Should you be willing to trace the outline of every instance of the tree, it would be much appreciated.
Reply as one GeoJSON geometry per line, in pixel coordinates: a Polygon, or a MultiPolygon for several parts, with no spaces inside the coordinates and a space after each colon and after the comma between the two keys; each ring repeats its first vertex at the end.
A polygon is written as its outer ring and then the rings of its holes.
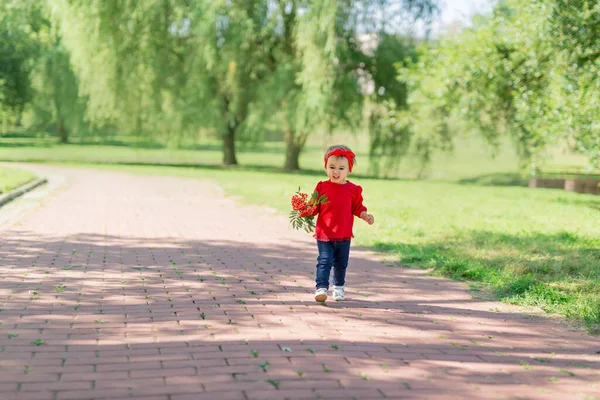
{"type": "Polygon", "coordinates": [[[574,149],[588,156],[592,165],[600,170],[600,106],[600,37],[600,2],[588,0],[557,0],[552,3],[551,17],[548,22],[551,27],[558,30],[558,39],[555,44],[563,59],[561,79],[560,94],[563,99],[562,106],[562,127],[568,134],[569,140],[573,142],[574,149]]]}
{"type": "MultiPolygon", "coordinates": [[[[426,19],[435,12],[437,2],[432,0],[408,1],[368,1],[348,2],[331,0],[318,2],[306,1],[281,1],[277,2],[279,29],[274,32],[273,47],[269,52],[273,74],[268,78],[259,101],[268,110],[279,109],[277,116],[282,122],[286,145],[285,170],[296,170],[300,168],[298,159],[310,133],[321,129],[329,131],[341,126],[354,130],[359,127],[363,117],[361,109],[364,96],[362,92],[364,80],[368,78],[366,65],[372,66],[373,55],[361,40],[359,31],[384,36],[387,28],[399,29],[390,17],[390,22],[383,15],[402,20],[420,18],[426,19]]],[[[395,82],[394,78],[390,76],[390,82],[395,82]]]]}
{"type": "MultiPolygon", "coordinates": [[[[249,108],[258,91],[258,84],[268,72],[267,63],[270,56],[264,52],[272,35],[272,28],[267,2],[254,0],[227,2],[207,2],[198,7],[189,17],[190,24],[189,35],[195,37],[193,44],[197,49],[189,49],[192,55],[187,64],[188,71],[186,92],[194,105],[204,105],[210,110],[195,116],[188,116],[187,121],[195,121],[213,128],[223,140],[223,165],[237,165],[235,148],[240,132],[246,128],[249,108]]],[[[188,108],[193,114],[194,108],[188,108]]]]}
{"type": "Polygon", "coordinates": [[[76,72],[80,80],[82,93],[88,96],[88,117],[97,123],[115,123],[119,128],[131,131],[163,131],[175,136],[186,130],[197,132],[200,127],[209,128],[223,139],[223,164],[229,165],[237,164],[235,148],[238,132],[242,130],[255,92],[255,82],[261,77],[264,57],[261,42],[269,38],[268,2],[255,0],[229,2],[202,0],[190,1],[168,0],[163,1],[71,0],[51,0],[55,17],[60,23],[65,45],[69,49],[76,72]]]}
{"type": "Polygon", "coordinates": [[[278,1],[278,19],[281,23],[281,29],[275,32],[270,51],[272,73],[265,82],[257,107],[279,110],[278,116],[282,122],[286,147],[284,170],[299,170],[299,157],[310,133],[320,128],[330,129],[337,124],[357,122],[361,117],[357,105],[360,101],[360,89],[355,76],[357,63],[351,58],[358,54],[356,45],[351,42],[352,31],[343,29],[346,18],[341,12],[340,4],[335,1],[312,2],[290,1],[278,1]]]}
{"type": "Polygon", "coordinates": [[[236,165],[235,142],[246,139],[268,119],[266,115],[276,114],[283,123],[286,136],[286,169],[297,169],[299,155],[309,133],[321,128],[330,129],[338,123],[356,127],[361,118],[360,105],[362,101],[359,70],[366,56],[357,39],[357,30],[368,25],[364,21],[382,20],[376,11],[396,8],[421,16],[435,0],[371,1],[347,2],[331,0],[317,2],[301,0],[196,1],[168,0],[163,1],[71,0],[48,0],[61,27],[61,34],[80,84],[80,93],[88,97],[87,117],[96,124],[110,123],[129,131],[162,131],[175,136],[184,132],[196,132],[201,128],[208,129],[223,139],[223,164],[236,165]]]}
{"type": "MultiPolygon", "coordinates": [[[[87,97],[87,118],[96,126],[116,125],[121,131],[138,132],[150,132],[160,128],[177,127],[177,113],[173,106],[172,98],[180,82],[183,68],[183,50],[180,38],[173,29],[186,9],[184,2],[169,0],[158,2],[150,1],[84,0],[48,0],[54,19],[60,28],[62,43],[69,52],[74,70],[79,81],[81,95],[87,97]]],[[[172,132],[167,129],[167,135],[172,132]]]]}
{"type": "Polygon", "coordinates": [[[423,47],[419,61],[400,71],[400,79],[408,84],[410,92],[408,102],[411,110],[409,121],[425,155],[434,147],[450,148],[454,133],[447,122],[453,118],[463,121],[467,128],[479,133],[493,145],[497,145],[500,135],[506,133],[512,137],[522,161],[533,173],[547,149],[569,138],[579,145],[579,151],[589,152],[591,163],[598,163],[598,107],[593,105],[598,101],[597,56],[597,37],[592,34],[598,30],[598,8],[584,7],[579,14],[570,9],[571,4],[560,0],[540,1],[503,1],[494,11],[492,16],[479,18],[472,27],[454,36],[444,38],[428,48],[423,47]],[[562,13],[568,13],[577,23],[561,17],[562,13]],[[556,41],[557,26],[563,38],[556,41]]]}
{"type": "Polygon", "coordinates": [[[40,55],[36,59],[31,74],[34,93],[31,103],[36,125],[54,125],[59,136],[59,141],[64,144],[69,141],[69,132],[87,126],[84,120],[86,105],[86,99],[79,96],[77,79],[71,68],[69,54],[61,44],[60,37],[49,30],[47,30],[40,55]]]}
{"type": "Polygon", "coordinates": [[[406,66],[410,62],[414,62],[417,57],[416,49],[411,38],[382,33],[371,61],[366,67],[372,77],[373,89],[367,104],[367,115],[370,143],[370,167],[373,174],[378,175],[382,172],[386,175],[398,166],[402,158],[408,151],[411,141],[411,131],[409,125],[403,121],[402,115],[407,109],[408,88],[406,84],[396,79],[398,65],[406,66]]]}
{"type": "Polygon", "coordinates": [[[0,14],[0,34],[8,40],[0,42],[0,53],[4,53],[0,67],[0,76],[4,76],[4,83],[2,93],[4,111],[12,111],[15,117],[15,125],[20,124],[22,115],[33,111],[33,124],[46,127],[53,124],[56,128],[61,142],[68,142],[68,129],[82,123],[82,118],[85,107],[85,99],[79,98],[77,81],[70,67],[69,56],[60,43],[60,38],[49,19],[48,11],[44,3],[34,0],[11,1],[3,0],[3,10],[0,14]]]}
{"type": "Polygon", "coordinates": [[[28,13],[29,3],[13,0],[2,0],[0,10],[0,111],[6,120],[9,114],[15,116],[20,114],[25,106],[31,99],[32,94],[30,78],[31,60],[37,52],[37,44],[28,31],[31,26],[28,13]]]}

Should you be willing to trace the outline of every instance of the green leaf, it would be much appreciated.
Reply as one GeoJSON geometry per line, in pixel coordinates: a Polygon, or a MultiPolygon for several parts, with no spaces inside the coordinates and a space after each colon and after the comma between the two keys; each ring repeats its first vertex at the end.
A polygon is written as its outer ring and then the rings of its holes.
{"type": "Polygon", "coordinates": [[[266,373],[269,368],[269,363],[268,361],[264,361],[259,364],[260,368],[266,373]]]}
{"type": "Polygon", "coordinates": [[[280,385],[280,383],[276,380],[267,380],[266,382],[270,383],[273,386],[277,389],[279,389],[280,385]]]}

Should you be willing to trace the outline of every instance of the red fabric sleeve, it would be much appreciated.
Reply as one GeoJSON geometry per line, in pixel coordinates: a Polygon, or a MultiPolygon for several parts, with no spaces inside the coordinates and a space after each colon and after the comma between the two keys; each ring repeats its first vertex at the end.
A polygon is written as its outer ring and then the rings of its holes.
{"type": "Polygon", "coordinates": [[[367,211],[367,209],[363,204],[362,188],[359,186],[357,186],[356,191],[353,197],[352,208],[352,212],[354,216],[360,217],[360,215],[363,211],[367,211]]]}

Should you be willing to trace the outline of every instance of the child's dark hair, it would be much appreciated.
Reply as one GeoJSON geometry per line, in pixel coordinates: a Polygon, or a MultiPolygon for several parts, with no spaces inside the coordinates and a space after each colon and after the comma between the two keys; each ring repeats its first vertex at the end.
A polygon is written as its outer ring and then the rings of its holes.
{"type": "MultiPolygon", "coordinates": [[[[328,153],[334,150],[339,149],[352,151],[350,148],[344,145],[331,145],[325,152],[324,157],[326,157],[328,153]]],[[[354,156],[351,160],[352,165],[356,165],[356,159],[354,156]]]]}

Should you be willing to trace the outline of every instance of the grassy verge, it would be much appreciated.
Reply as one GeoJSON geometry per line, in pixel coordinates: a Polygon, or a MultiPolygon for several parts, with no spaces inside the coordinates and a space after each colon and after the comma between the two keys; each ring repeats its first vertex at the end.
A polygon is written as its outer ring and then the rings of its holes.
{"type": "Polygon", "coordinates": [[[18,169],[0,166],[0,195],[8,192],[35,179],[36,175],[27,171],[18,170],[18,169]]]}
{"type": "MultiPolygon", "coordinates": [[[[72,144],[57,144],[56,138],[45,137],[24,137],[15,134],[0,138],[0,161],[103,163],[122,163],[144,165],[165,165],[215,167],[220,165],[222,158],[221,142],[212,140],[178,149],[170,149],[159,143],[137,142],[126,136],[94,141],[73,138],[72,144]]],[[[518,168],[518,160],[510,143],[506,141],[502,143],[495,157],[491,156],[486,144],[479,138],[462,138],[457,140],[453,154],[439,151],[433,154],[431,164],[423,171],[419,160],[413,157],[403,159],[398,170],[389,174],[390,178],[413,179],[422,178],[478,185],[511,186],[527,186],[527,180],[518,168]]],[[[368,143],[362,138],[346,135],[320,136],[311,137],[299,160],[301,169],[320,173],[324,151],[331,143],[344,143],[353,148],[359,161],[355,168],[355,176],[369,176],[369,166],[368,143]]],[[[285,146],[283,142],[267,142],[256,146],[239,146],[237,153],[239,164],[246,168],[257,170],[278,170],[284,165],[285,146]]],[[[581,156],[558,153],[542,167],[549,170],[582,170],[585,162],[581,156]]]]}
{"type": "MultiPolygon", "coordinates": [[[[365,179],[355,178],[355,182],[363,186],[366,205],[376,218],[376,225],[368,226],[357,219],[355,245],[368,247],[387,253],[402,265],[429,268],[434,272],[456,279],[473,282],[471,287],[491,290],[503,301],[515,304],[537,306],[550,313],[556,313],[574,321],[584,322],[591,333],[600,333],[600,197],[569,193],[563,191],[514,187],[486,187],[441,182],[365,179]]],[[[245,201],[274,208],[287,215],[290,197],[300,185],[303,191],[311,191],[322,175],[192,168],[124,166],[104,166],[108,168],[147,174],[170,175],[213,179],[231,195],[239,196],[245,201]]]]}

